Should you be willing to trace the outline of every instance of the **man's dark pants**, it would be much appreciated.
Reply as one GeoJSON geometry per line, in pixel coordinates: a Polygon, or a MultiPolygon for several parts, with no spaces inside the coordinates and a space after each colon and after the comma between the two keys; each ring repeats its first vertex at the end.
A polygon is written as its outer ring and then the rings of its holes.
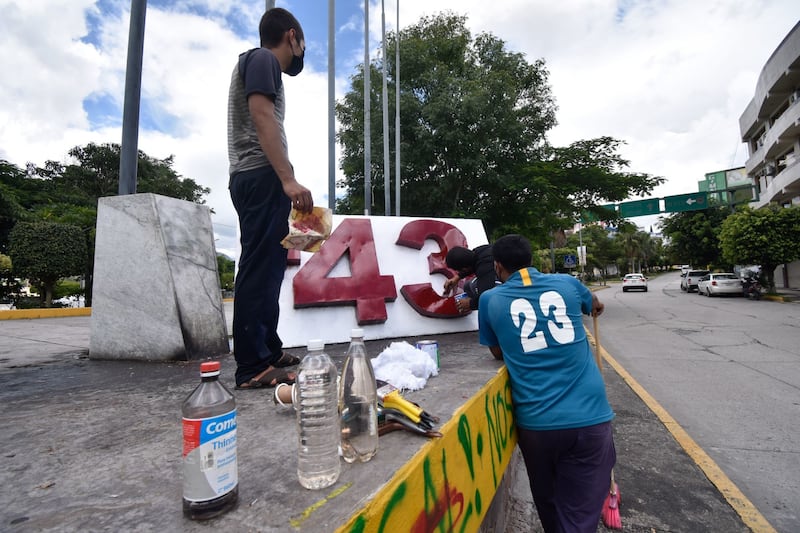
{"type": "Polygon", "coordinates": [[[230,181],[230,194],[238,215],[241,234],[241,253],[235,283],[233,333],[235,358],[237,362],[236,379],[237,385],[248,381],[276,361],[282,355],[282,342],[277,331],[279,316],[279,297],[286,266],[288,252],[279,242],[288,234],[288,218],[292,203],[284,192],[279,178],[270,166],[233,174],[230,181]]]}
{"type": "Polygon", "coordinates": [[[525,461],[534,500],[545,533],[561,533],[596,532],[603,504],[610,487],[610,474],[616,460],[611,421],[582,428],[546,431],[534,431],[518,428],[519,445],[525,461]]]}

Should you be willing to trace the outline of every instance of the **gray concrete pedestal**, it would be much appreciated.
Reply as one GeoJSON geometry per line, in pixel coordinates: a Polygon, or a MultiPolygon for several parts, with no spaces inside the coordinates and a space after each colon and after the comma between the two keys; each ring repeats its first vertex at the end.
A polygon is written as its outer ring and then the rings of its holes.
{"type": "Polygon", "coordinates": [[[96,359],[158,360],[165,361],[199,359],[229,352],[229,348],[209,208],[198,204],[148,193],[101,198],[98,203],[98,210],[89,357],[96,359]]]}

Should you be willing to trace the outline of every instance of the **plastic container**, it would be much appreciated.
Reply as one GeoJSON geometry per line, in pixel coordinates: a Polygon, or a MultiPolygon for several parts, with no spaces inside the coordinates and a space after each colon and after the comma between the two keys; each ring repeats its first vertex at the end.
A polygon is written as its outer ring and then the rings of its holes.
{"type": "Polygon", "coordinates": [[[220,362],[214,361],[200,364],[201,382],[182,404],[183,448],[183,513],[190,519],[208,519],[221,514],[234,506],[238,499],[238,478],[236,432],[236,409],[234,397],[219,380],[220,362]]]}
{"type": "Polygon", "coordinates": [[[377,452],[378,444],[377,389],[373,368],[367,356],[366,349],[363,339],[364,334],[362,329],[352,329],[351,339],[342,372],[339,391],[339,406],[341,417],[341,445],[343,458],[348,463],[369,461],[377,452]]]}
{"type": "Polygon", "coordinates": [[[294,390],[293,404],[297,415],[299,440],[297,473],[300,484],[307,489],[319,489],[332,485],[338,479],[341,467],[338,450],[339,446],[339,423],[337,393],[337,371],[329,356],[325,353],[323,340],[309,340],[308,345],[308,353],[301,362],[294,390]]]}

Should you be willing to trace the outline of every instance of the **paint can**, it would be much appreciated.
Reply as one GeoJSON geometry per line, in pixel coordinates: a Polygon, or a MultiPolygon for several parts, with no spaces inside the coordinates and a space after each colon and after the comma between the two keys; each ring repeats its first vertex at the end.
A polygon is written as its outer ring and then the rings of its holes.
{"type": "Polygon", "coordinates": [[[456,307],[458,311],[458,302],[463,299],[466,298],[467,298],[467,296],[466,292],[453,296],[456,303],[456,307]]]}
{"type": "Polygon", "coordinates": [[[425,352],[429,355],[436,365],[437,369],[439,368],[439,353],[438,342],[435,340],[421,340],[416,342],[416,348],[425,352]]]}

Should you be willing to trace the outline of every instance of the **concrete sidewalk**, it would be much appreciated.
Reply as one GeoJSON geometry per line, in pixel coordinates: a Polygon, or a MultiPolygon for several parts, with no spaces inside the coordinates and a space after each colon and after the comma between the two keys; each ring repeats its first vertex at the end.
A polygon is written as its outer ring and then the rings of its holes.
{"type": "MultiPolygon", "coordinates": [[[[378,457],[360,469],[344,468],[354,487],[324,506],[330,514],[315,513],[298,528],[288,521],[326,495],[300,489],[294,473],[295,434],[293,415],[277,411],[268,391],[235,391],[242,426],[265,428],[260,433],[242,434],[239,451],[240,499],[237,509],[206,524],[185,520],[181,513],[180,404],[198,382],[198,362],[166,364],[87,360],[90,316],[25,320],[0,320],[0,397],[7,420],[0,440],[5,464],[0,476],[0,531],[207,531],[209,527],[226,531],[333,531],[371,495],[357,490],[360,482],[387,480],[425,441],[418,436],[397,432],[382,437],[378,457]]],[[[610,400],[618,416],[614,422],[618,461],[615,473],[622,495],[621,515],[625,532],[745,532],[750,528],[645,402],[623,378],[626,372],[605,368],[610,400]]],[[[443,372],[423,390],[404,395],[445,420],[500,367],[478,343],[476,332],[438,336],[443,372]]],[[[515,512],[505,531],[540,531],[531,502],[524,469],[517,463],[512,477],[517,489],[510,506],[515,512]]],[[[230,355],[222,358],[222,379],[231,389],[235,362],[230,355]]],[[[367,342],[370,354],[380,353],[390,340],[367,342]]],[[[343,353],[346,347],[332,344],[329,353],[343,353]]]]}

